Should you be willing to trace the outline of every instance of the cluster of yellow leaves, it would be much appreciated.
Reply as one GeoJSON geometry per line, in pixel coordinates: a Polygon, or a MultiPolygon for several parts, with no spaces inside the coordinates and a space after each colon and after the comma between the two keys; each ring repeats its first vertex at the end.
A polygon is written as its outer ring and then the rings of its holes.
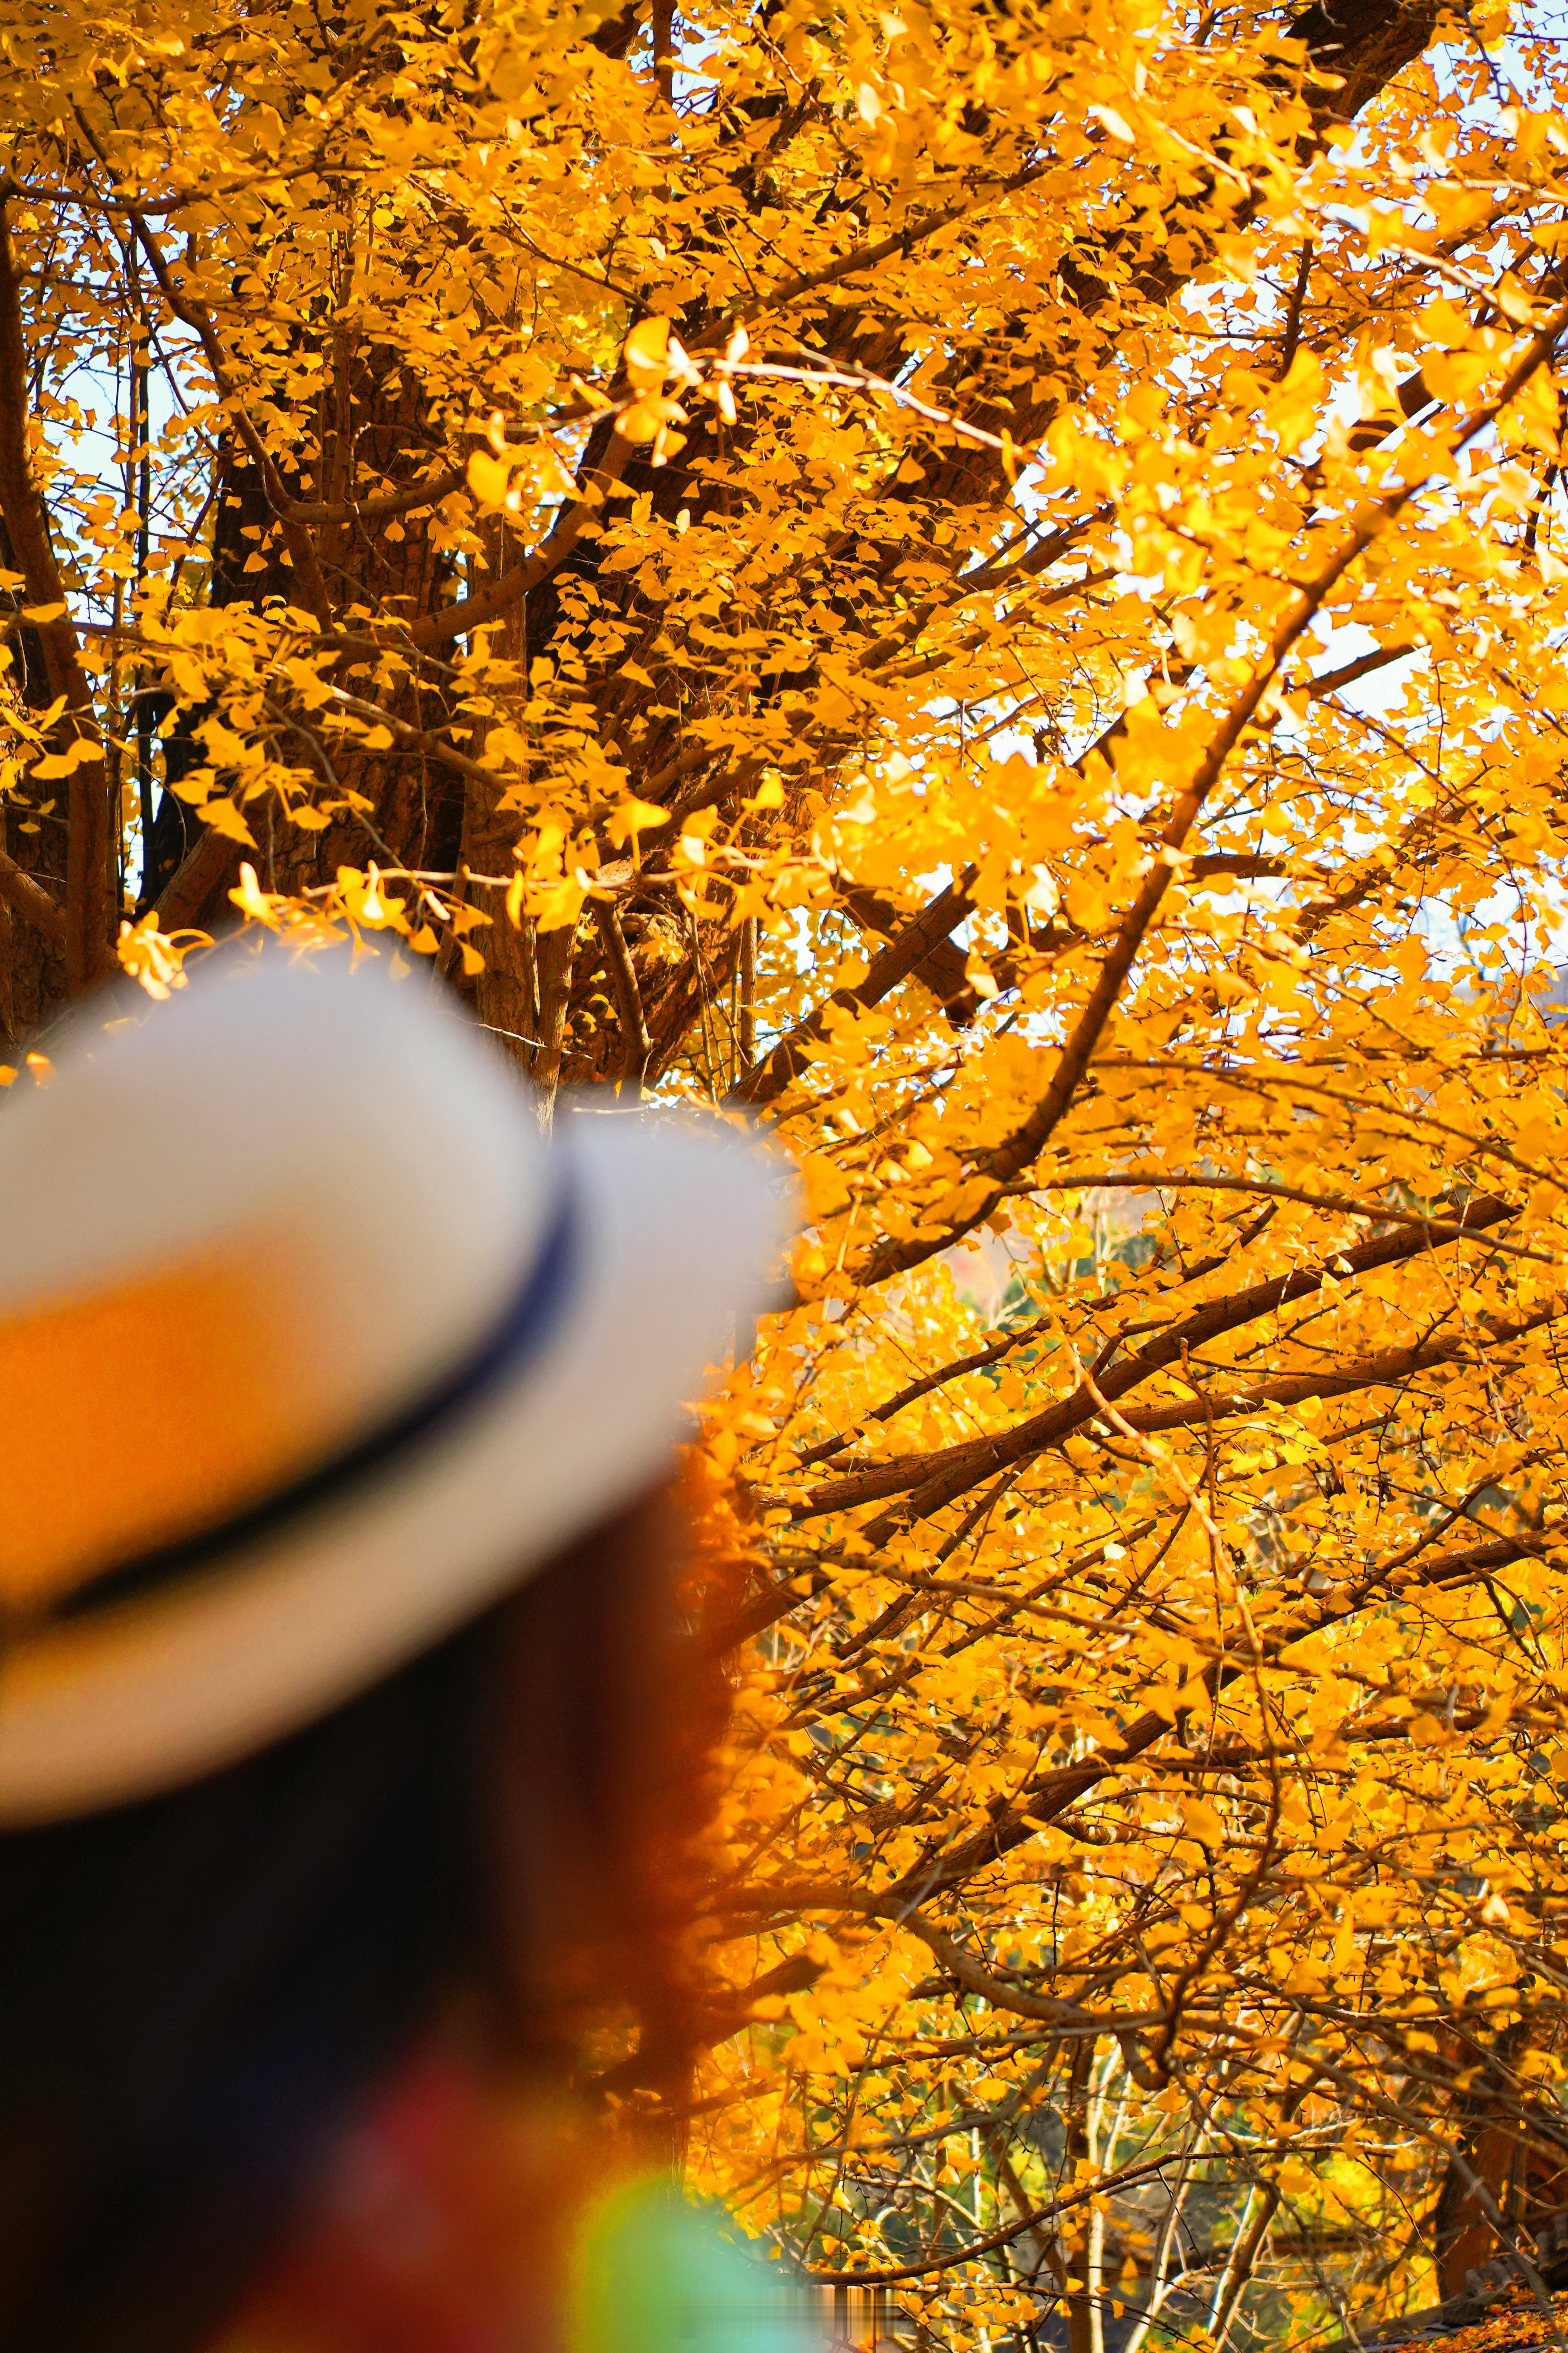
{"type": "MultiPolygon", "coordinates": [[[[1394,73],[1373,39],[1309,70],[1291,23],[1259,6],[1199,19],[1162,0],[705,7],[669,42],[636,7],[491,0],[469,12],[339,9],[330,41],[293,0],[82,11],[4,0],[6,206],[38,388],[26,434],[99,702],[91,728],[28,687],[17,649],[63,618],[15,573],[8,839],[42,891],[77,773],[102,748],[130,899],[153,796],[139,696],[155,702],[171,791],[230,852],[210,910],[311,939],[378,934],[439,965],[531,1070],[764,1113],[802,1175],[794,1303],[765,1321],[704,1438],[738,1571],[723,1606],[737,1687],[731,1788],[694,1959],[721,2022],[690,2122],[690,2171],[809,2269],[889,2285],[955,2348],[1068,2311],[1075,2337],[1310,2333],[1344,2298],[1418,2299],[1432,2284],[1420,2230],[1480,2086],[1507,2131],[1550,2142],[1568,1949],[1563,1605],[1564,1020],[1568,574],[1559,480],[1568,146],[1552,52],[1485,11],[1394,73]],[[95,390],[147,364],[162,386],[150,424],[95,390]],[[103,491],[94,436],[112,440],[124,496],[103,491]]],[[[121,961],[158,994],[205,936],[155,905],[126,912],[121,961]]]]}

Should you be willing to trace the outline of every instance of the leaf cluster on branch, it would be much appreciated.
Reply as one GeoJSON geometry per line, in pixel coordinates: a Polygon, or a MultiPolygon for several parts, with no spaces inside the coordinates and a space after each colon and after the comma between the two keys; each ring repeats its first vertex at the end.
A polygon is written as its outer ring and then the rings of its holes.
{"type": "MultiPolygon", "coordinates": [[[[610,1087],[628,1117],[681,1101],[764,1122],[799,1169],[805,1206],[787,1303],[751,1325],[697,1452],[710,1565],[700,1637],[731,1662],[733,1767],[690,1969],[706,2054],[686,2118],[690,2170],[813,2274],[893,2290],[940,2345],[1302,2340],[1447,2295],[1501,2248],[1537,2284],[1564,2191],[1564,1322],[1566,595],[1559,351],[1568,322],[1568,135],[1556,49],[1494,1],[1339,0],[1186,10],[1173,0],[438,1],[428,8],[6,0],[0,60],[0,598],[5,609],[0,1020],[19,1065],[66,1003],[121,965],[165,995],[223,925],[385,937],[419,986],[458,990],[553,1110],[564,1088],[610,1087]]],[[[644,2096],[624,2052],[603,2087],[644,2096]]]]}

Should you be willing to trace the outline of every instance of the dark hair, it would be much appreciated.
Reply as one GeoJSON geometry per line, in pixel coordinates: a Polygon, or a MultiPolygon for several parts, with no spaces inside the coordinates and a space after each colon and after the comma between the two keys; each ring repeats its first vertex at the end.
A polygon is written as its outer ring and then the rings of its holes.
{"type": "Polygon", "coordinates": [[[107,1813],[0,1837],[0,2353],[193,2353],[233,2309],[281,2230],[311,2164],[358,2102],[460,1992],[505,2064],[562,2073],[580,2019],[607,1997],[633,2005],[668,2052],[679,2042],[680,2001],[667,1960],[682,1885],[668,1852],[688,1831],[675,1792],[692,1784],[666,1730],[676,1704],[665,1669],[673,1656],[668,1503],[655,1497],[608,1523],[487,1615],[316,1724],[200,1783],[107,1813]]]}

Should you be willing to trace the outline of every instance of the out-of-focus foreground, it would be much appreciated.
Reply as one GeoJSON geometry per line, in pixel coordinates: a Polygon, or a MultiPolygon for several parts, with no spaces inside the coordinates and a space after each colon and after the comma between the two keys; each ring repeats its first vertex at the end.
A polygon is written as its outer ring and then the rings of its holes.
{"type": "Polygon", "coordinates": [[[413,10],[5,0],[0,53],[0,494],[9,620],[0,1013],[20,1070],[66,1001],[122,963],[158,992],[220,921],[395,934],[413,972],[459,989],[539,1086],[614,1082],[620,1113],[684,1094],[771,1122],[809,1187],[792,1304],[751,1328],[701,1454],[717,1569],[703,1630],[734,1662],[734,1765],[711,1903],[691,1957],[708,2055],[686,2116],[689,2171],[807,2268],[889,2291],[875,2325],[944,2345],[1302,2341],[1434,2301],[1496,2256],[1550,2270],[1564,2165],[1563,1316],[1564,534],[1556,351],[1568,322],[1568,143],[1558,49],[1540,22],[1398,0],[1184,10],[1169,0],[773,0],[757,7],[490,0],[413,10]]]}

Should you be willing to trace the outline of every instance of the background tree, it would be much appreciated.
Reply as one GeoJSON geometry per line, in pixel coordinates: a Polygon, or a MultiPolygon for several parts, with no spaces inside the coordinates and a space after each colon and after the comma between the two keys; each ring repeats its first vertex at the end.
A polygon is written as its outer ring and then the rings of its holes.
{"type": "Polygon", "coordinates": [[[1338,2311],[1429,2301],[1505,2243],[1539,2276],[1559,2198],[1563,1938],[1560,1064],[1564,603],[1556,352],[1568,318],[1558,53],[1534,26],[1363,0],[1300,13],[1163,4],[595,7],[134,5],[109,16],[5,0],[0,210],[0,498],[11,620],[0,1011],[21,1066],[65,1001],[121,963],[166,990],[195,936],[228,921],[395,934],[416,985],[457,987],[552,1105],[563,1082],[752,1111],[798,1161],[808,1204],[789,1304],[752,1332],[704,1446],[716,1567],[703,1634],[736,1662],[736,1772],[695,1968],[712,2056],[689,2115],[691,2168],[817,2272],[894,2289],[943,2342],[1064,2332],[1075,2353],[1173,2334],[1310,2334],[1338,2311]]]}

